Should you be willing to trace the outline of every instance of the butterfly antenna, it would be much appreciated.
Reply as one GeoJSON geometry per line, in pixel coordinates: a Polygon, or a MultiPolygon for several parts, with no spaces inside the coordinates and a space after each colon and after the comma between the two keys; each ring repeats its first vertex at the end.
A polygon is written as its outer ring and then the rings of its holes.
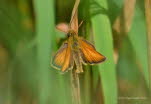
{"type": "Polygon", "coordinates": [[[82,20],[79,25],[78,28],[80,28],[83,23],[83,20],[82,20]]]}

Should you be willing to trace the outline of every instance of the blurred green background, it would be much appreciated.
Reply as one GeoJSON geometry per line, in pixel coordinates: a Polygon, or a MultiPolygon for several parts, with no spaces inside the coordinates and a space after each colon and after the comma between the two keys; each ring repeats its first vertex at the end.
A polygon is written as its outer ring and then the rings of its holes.
{"type": "MultiPolygon", "coordinates": [[[[60,32],[55,29],[56,25],[63,22],[69,23],[73,6],[76,0],[0,0],[0,104],[73,104],[72,99],[72,95],[70,71],[64,74],[57,70],[53,69],[50,65],[51,58],[66,38],[65,34],[60,32]]],[[[79,74],[81,99],[81,104],[149,104],[149,77],[147,49],[148,46],[147,41],[147,35],[145,9],[144,0],[81,0],[79,7],[79,24],[82,20],[84,21],[79,30],[79,36],[81,36],[93,43],[98,51],[108,58],[103,64],[92,66],[84,66],[84,73],[79,74]]]]}

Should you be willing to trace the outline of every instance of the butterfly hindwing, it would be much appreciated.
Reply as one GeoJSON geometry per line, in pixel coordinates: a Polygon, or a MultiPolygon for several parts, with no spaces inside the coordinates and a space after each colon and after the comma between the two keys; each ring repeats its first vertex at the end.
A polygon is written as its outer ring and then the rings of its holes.
{"type": "Polygon", "coordinates": [[[97,64],[102,62],[105,61],[106,58],[101,54],[100,53],[96,51],[95,47],[89,42],[81,38],[79,40],[79,44],[81,55],[82,61],[83,59],[84,64],[92,64],[90,65],[95,64],[97,64]]]}

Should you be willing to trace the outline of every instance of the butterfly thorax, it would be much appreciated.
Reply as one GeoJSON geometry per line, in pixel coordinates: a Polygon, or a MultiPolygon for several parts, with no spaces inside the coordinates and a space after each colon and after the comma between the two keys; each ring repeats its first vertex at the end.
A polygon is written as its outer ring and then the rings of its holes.
{"type": "Polygon", "coordinates": [[[67,34],[68,38],[68,43],[70,43],[71,49],[75,51],[78,51],[78,47],[79,47],[78,41],[79,37],[78,36],[74,31],[71,31],[67,34]]]}
{"type": "Polygon", "coordinates": [[[73,56],[74,61],[76,65],[76,72],[78,73],[83,72],[82,65],[81,56],[80,58],[81,54],[80,56],[79,43],[79,39],[78,35],[74,32],[70,32],[67,34],[68,38],[68,43],[70,43],[70,45],[73,56]]]}

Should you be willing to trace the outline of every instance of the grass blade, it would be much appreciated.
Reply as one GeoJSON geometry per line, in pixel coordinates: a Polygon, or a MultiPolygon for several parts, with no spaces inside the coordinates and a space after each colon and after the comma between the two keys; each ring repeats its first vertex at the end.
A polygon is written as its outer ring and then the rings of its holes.
{"type": "MultiPolygon", "coordinates": [[[[92,18],[92,23],[94,34],[94,38],[96,45],[96,49],[107,57],[107,58],[106,62],[100,65],[99,64],[99,68],[103,90],[104,94],[104,100],[105,104],[117,104],[117,91],[116,78],[115,65],[113,59],[113,42],[112,37],[111,26],[108,16],[103,14],[99,14],[92,18]]],[[[107,9],[108,9],[107,4],[107,0],[96,0],[97,3],[103,7],[107,9]]]]}
{"type": "Polygon", "coordinates": [[[53,38],[54,34],[54,4],[53,0],[48,0],[40,1],[42,0],[37,0],[33,3],[35,4],[36,18],[36,28],[38,44],[37,43],[38,51],[38,56],[39,74],[39,86],[38,84],[39,90],[39,104],[47,104],[50,98],[50,85],[49,83],[51,82],[50,77],[50,69],[49,71],[50,65],[50,59],[52,44],[50,44],[54,37],[53,38]]]}
{"type": "Polygon", "coordinates": [[[143,9],[139,7],[137,3],[135,10],[135,14],[132,25],[130,32],[129,31],[128,36],[130,40],[135,52],[138,59],[137,61],[140,66],[140,68],[143,70],[141,70],[144,76],[146,83],[146,84],[148,87],[149,89],[149,78],[148,71],[147,50],[147,42],[146,33],[145,18],[142,10],[140,9],[143,9]]]}

